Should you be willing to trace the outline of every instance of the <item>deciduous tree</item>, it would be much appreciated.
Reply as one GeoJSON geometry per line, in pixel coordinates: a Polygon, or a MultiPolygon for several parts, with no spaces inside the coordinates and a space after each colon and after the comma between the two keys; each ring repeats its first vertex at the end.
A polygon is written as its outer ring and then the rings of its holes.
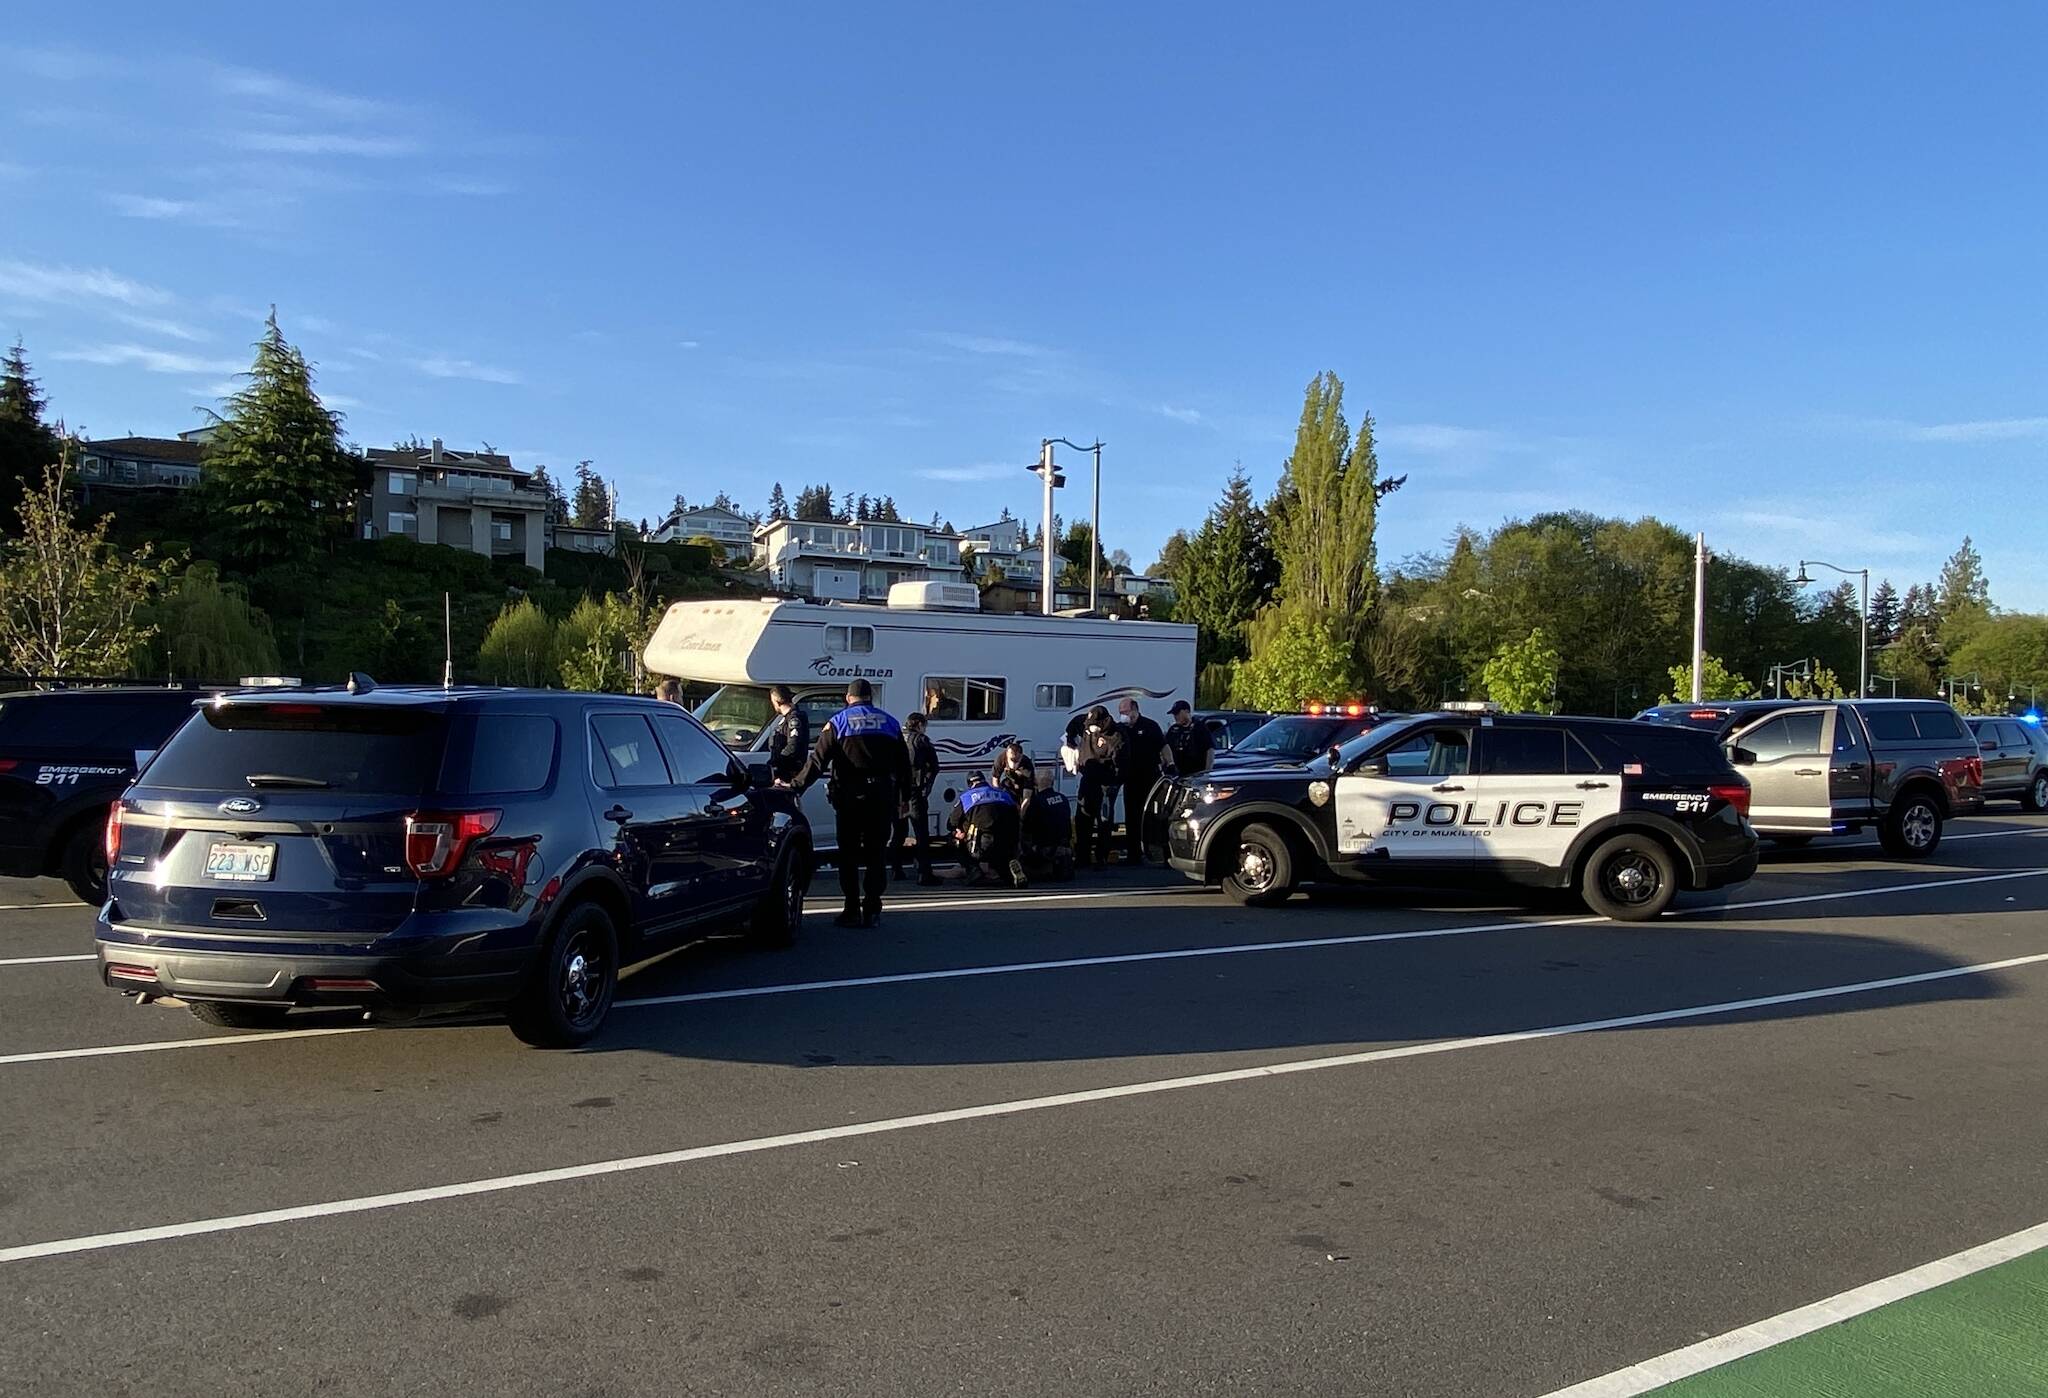
{"type": "Polygon", "coordinates": [[[157,629],[142,613],[164,587],[168,566],[152,560],[147,546],[125,557],[108,544],[109,516],[82,527],[72,517],[65,489],[65,462],[47,462],[37,485],[19,501],[17,537],[0,545],[0,654],[9,669],[21,673],[71,678],[127,674],[157,629]]]}

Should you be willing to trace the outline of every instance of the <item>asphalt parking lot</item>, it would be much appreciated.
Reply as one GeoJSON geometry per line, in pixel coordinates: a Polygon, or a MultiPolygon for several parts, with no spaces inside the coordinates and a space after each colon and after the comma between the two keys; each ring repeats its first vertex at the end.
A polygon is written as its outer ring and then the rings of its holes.
{"type": "Polygon", "coordinates": [[[1955,823],[1932,861],[1891,863],[1866,839],[1769,854],[1757,879],[1644,927],[1459,895],[1367,893],[1246,911],[1165,876],[1123,874],[1020,894],[940,891],[896,898],[881,930],[844,933],[814,910],[794,951],[690,950],[639,972],[598,1042],[576,1054],[526,1050],[496,1023],[365,1029],[333,1017],[253,1037],[209,1030],[175,1007],[134,1005],[96,983],[88,911],[40,881],[0,887],[0,1393],[1073,1394],[1545,1394],[2048,1220],[2048,818],[1997,813],[1955,823]]]}

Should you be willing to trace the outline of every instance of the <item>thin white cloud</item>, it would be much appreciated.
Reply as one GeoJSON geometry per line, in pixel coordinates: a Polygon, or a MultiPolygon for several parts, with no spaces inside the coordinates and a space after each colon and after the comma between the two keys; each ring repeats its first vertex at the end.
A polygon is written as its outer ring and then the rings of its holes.
{"type": "Polygon", "coordinates": [[[94,346],[57,352],[53,356],[56,360],[111,366],[133,366],[157,373],[228,374],[239,372],[247,367],[243,360],[210,358],[128,344],[94,346]]]}
{"type": "Polygon", "coordinates": [[[499,181],[469,177],[441,177],[432,181],[430,187],[437,192],[456,196],[485,198],[505,195],[512,192],[512,186],[499,181]]]}
{"type": "Polygon", "coordinates": [[[1424,453],[1447,454],[1502,451],[1513,449],[1522,444],[1511,435],[1494,429],[1474,428],[1438,423],[1407,423],[1382,427],[1377,431],[1378,444],[1424,453]]]}
{"type": "Polygon", "coordinates": [[[94,76],[103,77],[122,72],[126,62],[115,57],[68,45],[64,46],[19,46],[0,47],[0,63],[39,78],[62,82],[74,81],[94,76]]]}
{"type": "Polygon", "coordinates": [[[134,307],[165,306],[173,300],[169,293],[101,268],[83,268],[0,259],[0,292],[30,300],[69,303],[84,301],[106,301],[134,307]]]}
{"type": "Polygon", "coordinates": [[[336,333],[340,328],[337,323],[325,317],[317,315],[303,315],[291,317],[295,329],[318,334],[336,333]]]}
{"type": "Polygon", "coordinates": [[[359,399],[346,395],[326,393],[322,393],[318,395],[323,405],[330,409],[343,410],[360,409],[363,405],[359,399]]]}
{"type": "Polygon", "coordinates": [[[1171,420],[1190,425],[1204,425],[1208,419],[1197,409],[1176,406],[1169,404],[1158,404],[1155,410],[1161,415],[1171,420]]]}
{"type": "Polygon", "coordinates": [[[334,155],[370,158],[389,158],[417,154],[422,147],[412,138],[332,132],[242,131],[228,136],[229,143],[241,149],[262,153],[305,156],[334,155]]]}
{"type": "Polygon", "coordinates": [[[677,342],[678,347],[688,350],[693,350],[701,347],[701,341],[690,339],[685,339],[677,342]]]}
{"type": "Polygon", "coordinates": [[[987,482],[1023,474],[1024,468],[1021,464],[978,463],[956,467],[936,467],[919,469],[914,474],[921,478],[934,481],[956,483],[987,482]]]}
{"type": "Polygon", "coordinates": [[[1047,347],[1006,337],[941,331],[927,333],[926,338],[935,343],[970,354],[1030,358],[1047,358],[1055,352],[1047,347]]]}
{"type": "Polygon", "coordinates": [[[442,356],[433,356],[412,361],[413,366],[421,372],[437,378],[460,379],[494,384],[515,385],[523,382],[522,377],[514,371],[465,359],[442,356]]]}
{"type": "Polygon", "coordinates": [[[212,69],[215,89],[226,95],[300,109],[342,119],[369,119],[390,114],[394,109],[392,104],[379,100],[334,92],[264,71],[222,64],[212,69]]]}
{"type": "Polygon", "coordinates": [[[187,342],[196,342],[208,339],[208,335],[184,323],[163,318],[118,311],[110,313],[110,318],[120,323],[145,332],[187,342]]]}
{"type": "Polygon", "coordinates": [[[1941,547],[1934,539],[1907,531],[1884,528],[1838,515],[1814,515],[1791,505],[1765,501],[1761,507],[1717,512],[1714,518],[1725,525],[1756,531],[1784,541],[1785,550],[1796,554],[1802,544],[1810,557],[1824,544],[1827,548],[1872,553],[1928,555],[1941,547]]]}
{"type": "Polygon", "coordinates": [[[217,206],[204,201],[177,199],[121,193],[107,195],[107,201],[116,213],[124,217],[156,221],[185,222],[202,226],[226,228],[239,226],[239,220],[217,206]]]}
{"type": "Polygon", "coordinates": [[[1907,434],[1911,440],[1926,442],[1970,442],[2018,440],[2048,438],[2048,416],[2037,416],[1955,422],[1911,427],[1907,434]]]}
{"type": "Polygon", "coordinates": [[[0,161],[0,180],[20,180],[28,178],[34,171],[33,167],[12,161],[0,161]]]}

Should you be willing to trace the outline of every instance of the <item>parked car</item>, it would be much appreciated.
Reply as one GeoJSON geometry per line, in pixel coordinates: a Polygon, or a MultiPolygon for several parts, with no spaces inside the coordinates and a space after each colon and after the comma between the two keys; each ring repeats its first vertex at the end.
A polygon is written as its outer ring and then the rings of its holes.
{"type": "Polygon", "coordinates": [[[1983,795],[1988,799],[2016,799],[2026,811],[2038,812],[2048,808],[2048,733],[2043,732],[2039,722],[2016,717],[1969,717],[1966,722],[1977,739],[1983,768],[1983,795]]]}
{"type": "Polygon", "coordinates": [[[1876,826],[1884,850],[1897,858],[1924,858],[1935,852],[1947,818],[1982,809],[1983,764],[1977,742],[1952,706],[1935,700],[1865,699],[1795,703],[1735,726],[1723,736],[1754,792],[1749,818],[1757,831],[1781,845],[1802,845],[1817,836],[1876,826]]]}
{"type": "Polygon", "coordinates": [[[293,1007],[355,1005],[381,1018],[482,1007],[504,1008],[518,1037],[540,1046],[575,1046],[597,1032],[613,1002],[620,968],[704,934],[744,932],[760,945],[786,946],[797,933],[811,867],[808,831],[792,793],[774,788],[678,706],[645,699],[546,691],[376,688],[360,677],[345,691],[217,696],[165,745],[108,819],[109,896],[98,922],[97,951],[103,982],[128,994],[179,997],[206,1023],[239,1029],[277,1026],[293,1007]]]}
{"type": "Polygon", "coordinates": [[[1269,764],[1308,761],[1399,715],[1361,709],[1356,712],[1347,711],[1284,715],[1269,720],[1215,759],[1213,766],[1223,768],[1251,764],[1269,764]]]}
{"type": "Polygon", "coordinates": [[[1782,699],[1748,699],[1744,700],[1707,700],[1698,704],[1678,703],[1656,705],[1642,711],[1635,717],[1640,721],[1674,724],[1698,728],[1718,735],[1769,712],[1795,705],[1801,701],[1782,699]]]}
{"type": "Polygon", "coordinates": [[[110,806],[152,753],[187,720],[208,692],[187,688],[110,688],[21,692],[0,696],[0,873],[12,877],[60,876],[81,900],[97,906],[105,898],[105,827],[110,806]]]}
{"type": "Polygon", "coordinates": [[[1751,790],[1710,734],[1620,720],[1459,712],[1420,715],[1392,722],[1353,739],[1324,761],[1238,768],[1174,783],[1168,827],[1170,864],[1194,880],[1219,885],[1235,902],[1276,905],[1304,882],[1488,882],[1542,888],[1576,888],[1594,911],[1623,921],[1655,918],[1680,890],[1718,887],[1750,878],[1757,865],[1757,841],[1745,818],[1751,790]]]}

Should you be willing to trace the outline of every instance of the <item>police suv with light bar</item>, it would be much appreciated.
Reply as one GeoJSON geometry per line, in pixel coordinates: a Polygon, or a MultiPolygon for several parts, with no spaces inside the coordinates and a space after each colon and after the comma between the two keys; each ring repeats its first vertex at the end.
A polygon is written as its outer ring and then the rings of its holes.
{"type": "Polygon", "coordinates": [[[1386,723],[1315,762],[1235,769],[1177,784],[1165,802],[1170,863],[1177,869],[1252,906],[1280,903],[1302,882],[1497,882],[1540,888],[1576,888],[1595,912],[1622,920],[1645,920],[1661,914],[1680,890],[1714,888],[1750,878],[1758,863],[1757,840],[1746,819],[1751,789],[1710,733],[1618,720],[1500,714],[1469,705],[1386,723]]]}

